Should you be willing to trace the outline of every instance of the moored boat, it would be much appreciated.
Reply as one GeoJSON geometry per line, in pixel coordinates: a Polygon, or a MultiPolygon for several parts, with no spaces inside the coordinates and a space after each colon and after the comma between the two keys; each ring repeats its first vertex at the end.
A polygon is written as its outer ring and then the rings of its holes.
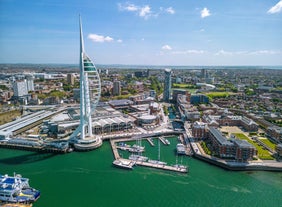
{"type": "Polygon", "coordinates": [[[22,178],[22,176],[18,174],[13,175],[15,176],[1,175],[0,176],[0,200],[4,202],[13,203],[32,203],[36,201],[40,196],[40,191],[33,188],[29,186],[29,179],[27,178],[22,178]]]}
{"type": "Polygon", "coordinates": [[[114,165],[121,168],[129,169],[133,169],[133,167],[135,164],[136,163],[129,160],[122,159],[118,159],[113,161],[113,165],[114,165]]]}

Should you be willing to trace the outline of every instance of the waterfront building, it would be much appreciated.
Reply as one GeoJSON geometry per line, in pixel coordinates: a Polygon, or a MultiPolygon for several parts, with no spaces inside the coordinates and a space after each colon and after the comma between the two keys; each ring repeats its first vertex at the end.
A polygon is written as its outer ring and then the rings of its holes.
{"type": "Polygon", "coordinates": [[[84,46],[83,35],[81,21],[80,19],[80,65],[79,63],[80,71],[80,124],[79,126],[70,137],[75,143],[74,145],[77,150],[88,150],[93,149],[98,147],[102,145],[102,140],[98,137],[93,135],[92,122],[91,115],[94,111],[99,101],[101,93],[101,84],[99,74],[94,64],[84,51],[84,46]]]}
{"type": "Polygon", "coordinates": [[[171,78],[172,70],[170,69],[165,69],[165,76],[164,85],[163,100],[167,102],[169,102],[171,97],[171,78]]]}
{"type": "Polygon", "coordinates": [[[192,128],[192,134],[193,138],[201,139],[206,137],[207,129],[207,124],[205,123],[196,121],[196,122],[193,123],[192,128]]]}
{"type": "Polygon", "coordinates": [[[113,84],[113,94],[114,96],[118,96],[121,95],[121,85],[120,81],[114,81],[113,84]]]}
{"type": "Polygon", "coordinates": [[[74,85],[75,79],[74,74],[70,73],[71,74],[67,74],[67,83],[71,85],[74,85]]]}
{"type": "Polygon", "coordinates": [[[109,103],[110,106],[116,109],[122,109],[129,108],[130,105],[133,105],[133,101],[131,101],[127,99],[123,99],[119,100],[110,100],[109,103]]]}
{"type": "Polygon", "coordinates": [[[208,138],[211,142],[212,144],[213,152],[218,156],[222,158],[233,158],[238,161],[245,161],[252,160],[253,158],[257,153],[257,151],[255,147],[246,141],[245,140],[233,139],[228,140],[219,130],[213,127],[210,127],[209,130],[208,134],[208,138]]]}

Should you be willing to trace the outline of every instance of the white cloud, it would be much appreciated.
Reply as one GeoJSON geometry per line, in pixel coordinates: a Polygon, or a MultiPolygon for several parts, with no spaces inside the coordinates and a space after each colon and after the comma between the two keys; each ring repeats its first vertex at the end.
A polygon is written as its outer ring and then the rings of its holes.
{"type": "Polygon", "coordinates": [[[146,5],[144,7],[140,8],[139,15],[140,17],[144,17],[145,19],[149,18],[151,14],[151,10],[150,6],[146,5]]]}
{"type": "Polygon", "coordinates": [[[201,18],[203,18],[207,17],[211,15],[210,11],[205,7],[202,11],[201,9],[201,18]]]}
{"type": "Polygon", "coordinates": [[[88,36],[88,40],[89,39],[95,42],[110,42],[114,40],[112,37],[100,35],[94,34],[89,34],[88,36]]]}
{"type": "Polygon", "coordinates": [[[256,51],[250,52],[247,54],[254,55],[261,55],[259,54],[272,55],[281,54],[281,51],[271,50],[260,50],[256,51]]]}
{"type": "Polygon", "coordinates": [[[157,17],[162,13],[174,14],[175,12],[175,10],[171,7],[169,7],[165,9],[162,7],[159,8],[159,11],[152,11],[150,6],[148,5],[141,6],[137,5],[128,2],[126,3],[118,3],[118,7],[120,11],[123,11],[132,12],[139,16],[145,19],[147,19],[151,17],[157,17]]]}
{"type": "Polygon", "coordinates": [[[203,50],[186,50],[182,51],[175,51],[171,53],[174,54],[184,54],[182,55],[191,54],[203,54],[206,52],[203,50]]]}
{"type": "Polygon", "coordinates": [[[136,5],[128,3],[123,4],[119,3],[118,5],[119,9],[123,11],[123,10],[128,11],[135,11],[139,10],[139,9],[136,5]]]}
{"type": "Polygon", "coordinates": [[[282,51],[276,50],[265,50],[249,51],[226,51],[222,49],[223,50],[220,50],[213,55],[219,56],[220,55],[225,56],[242,55],[271,55],[282,54],[282,51]]]}
{"type": "Polygon", "coordinates": [[[222,50],[219,51],[214,54],[216,55],[219,56],[217,55],[222,55],[226,56],[229,55],[233,55],[233,52],[226,51],[222,49],[222,50]]]}
{"type": "Polygon", "coordinates": [[[172,50],[171,46],[167,45],[163,45],[165,46],[162,46],[162,50],[172,50]]]}
{"type": "Polygon", "coordinates": [[[267,12],[268,13],[272,14],[281,12],[282,8],[282,0],[280,0],[277,4],[270,8],[267,12]]]}
{"type": "Polygon", "coordinates": [[[175,11],[172,7],[168,7],[165,11],[170,14],[174,14],[175,12],[175,11]]]}
{"type": "Polygon", "coordinates": [[[123,41],[120,39],[117,40],[118,43],[122,43],[123,41]]]}

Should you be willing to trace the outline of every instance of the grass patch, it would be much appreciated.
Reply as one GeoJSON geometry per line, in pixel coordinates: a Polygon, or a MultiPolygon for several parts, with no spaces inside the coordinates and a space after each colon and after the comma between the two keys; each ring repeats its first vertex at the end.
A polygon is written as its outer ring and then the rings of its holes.
{"type": "Polygon", "coordinates": [[[211,155],[211,152],[204,141],[202,143],[201,141],[201,146],[203,150],[204,150],[206,154],[211,155]]]}
{"type": "Polygon", "coordinates": [[[259,138],[259,140],[265,144],[272,149],[275,150],[276,144],[271,141],[268,139],[259,138]]]}
{"type": "Polygon", "coordinates": [[[253,141],[254,140],[249,139],[248,137],[241,133],[234,133],[234,135],[239,139],[248,141],[251,144],[257,149],[258,153],[258,157],[263,160],[272,160],[274,159],[269,152],[270,151],[264,150],[262,146],[258,145],[258,143],[253,141]]]}
{"type": "Polygon", "coordinates": [[[0,114],[0,125],[10,122],[17,117],[21,115],[21,114],[19,110],[15,110],[13,111],[5,112],[0,114]]]}

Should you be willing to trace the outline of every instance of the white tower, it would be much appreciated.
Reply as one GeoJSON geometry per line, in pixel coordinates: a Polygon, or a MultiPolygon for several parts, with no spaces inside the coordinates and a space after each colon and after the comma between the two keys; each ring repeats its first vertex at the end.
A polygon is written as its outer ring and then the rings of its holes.
{"type": "Polygon", "coordinates": [[[100,78],[97,70],[95,66],[91,60],[87,55],[84,50],[83,32],[82,31],[81,18],[79,22],[80,24],[80,62],[79,66],[80,70],[80,125],[71,136],[70,138],[76,140],[76,142],[74,145],[76,149],[81,150],[89,150],[94,149],[101,146],[102,142],[100,138],[93,135],[92,132],[92,124],[91,115],[94,111],[99,101],[101,92],[101,87],[100,78]]]}

